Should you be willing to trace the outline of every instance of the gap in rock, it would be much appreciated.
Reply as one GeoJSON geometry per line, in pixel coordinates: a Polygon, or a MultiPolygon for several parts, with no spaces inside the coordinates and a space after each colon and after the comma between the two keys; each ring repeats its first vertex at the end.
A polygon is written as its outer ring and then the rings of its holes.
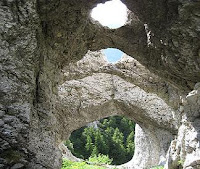
{"type": "Polygon", "coordinates": [[[102,50],[104,55],[106,56],[106,61],[107,59],[108,63],[115,63],[121,60],[123,55],[124,55],[124,51],[123,53],[121,50],[114,48],[106,48],[108,49],[104,49],[102,50]]]}
{"type": "Polygon", "coordinates": [[[100,22],[99,23],[110,28],[111,29],[115,29],[121,27],[126,24],[126,23],[128,19],[128,10],[125,4],[124,4],[119,0],[110,0],[112,1],[108,1],[103,4],[103,3],[98,4],[95,8],[94,7],[91,13],[91,17],[95,20],[100,22]]]}
{"type": "Polygon", "coordinates": [[[131,160],[133,156],[135,147],[134,143],[135,127],[135,122],[123,116],[111,116],[91,123],[72,132],[70,138],[66,141],[64,143],[72,153],[76,157],[91,162],[95,162],[96,157],[101,155],[105,155],[109,157],[106,161],[104,156],[104,162],[109,162],[110,158],[111,160],[109,164],[114,165],[118,165],[123,164],[131,160]]]}

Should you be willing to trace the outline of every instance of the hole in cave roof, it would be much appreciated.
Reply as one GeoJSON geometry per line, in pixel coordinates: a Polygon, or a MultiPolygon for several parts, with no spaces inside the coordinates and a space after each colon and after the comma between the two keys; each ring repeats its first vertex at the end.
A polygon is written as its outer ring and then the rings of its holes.
{"type": "Polygon", "coordinates": [[[108,1],[103,4],[101,3],[96,6],[98,7],[93,8],[92,12],[91,13],[91,17],[95,20],[99,21],[103,26],[106,26],[112,29],[115,29],[120,27],[124,25],[126,25],[125,24],[127,20],[127,12],[128,10],[125,4],[124,4],[119,0],[110,0],[112,1],[108,1]]]}
{"type": "Polygon", "coordinates": [[[119,61],[119,59],[120,61],[124,53],[120,50],[115,48],[106,48],[108,49],[103,49],[103,52],[106,57],[107,61],[110,63],[115,63],[119,61]]]}

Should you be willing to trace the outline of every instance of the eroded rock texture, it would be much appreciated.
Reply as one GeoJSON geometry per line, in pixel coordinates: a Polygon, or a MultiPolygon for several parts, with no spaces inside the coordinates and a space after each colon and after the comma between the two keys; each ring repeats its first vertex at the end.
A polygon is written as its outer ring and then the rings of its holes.
{"type": "MultiPolygon", "coordinates": [[[[156,95],[145,91],[141,88],[145,88],[149,92],[150,88],[155,92],[162,93],[162,91],[167,91],[169,87],[165,82],[159,81],[157,76],[151,73],[143,66],[134,59],[126,55],[124,55],[121,61],[115,64],[108,64],[104,59],[102,52],[88,52],[83,59],[74,64],[70,64],[67,68],[64,69],[66,82],[59,86],[59,100],[58,102],[59,112],[63,111],[62,118],[67,118],[66,114],[73,114],[65,120],[69,122],[64,128],[68,129],[64,133],[69,132],[69,126],[75,125],[77,129],[85,124],[85,122],[89,122],[106,117],[109,115],[124,115],[132,119],[137,122],[135,142],[136,142],[136,148],[134,157],[130,162],[119,167],[132,168],[149,168],[157,164],[162,164],[164,158],[165,158],[169,145],[177,131],[179,118],[172,108],[165,103],[171,103],[170,99],[176,100],[164,92],[163,96],[166,100],[166,102],[156,95]]],[[[63,135],[64,138],[67,135],[63,135]]]]}
{"type": "Polygon", "coordinates": [[[0,107],[0,168],[56,169],[61,167],[61,153],[58,146],[74,130],[90,121],[115,114],[124,114],[135,120],[138,124],[136,138],[136,154],[127,166],[133,168],[144,168],[156,165],[166,160],[166,168],[177,168],[180,162],[187,169],[198,169],[200,164],[199,145],[199,120],[200,114],[199,85],[194,86],[200,79],[200,2],[187,0],[145,0],[141,1],[133,0],[123,0],[131,12],[129,17],[133,20],[127,25],[115,30],[104,28],[90,19],[90,12],[93,7],[105,0],[48,0],[1,0],[0,5],[0,60],[1,64],[0,107]],[[78,61],[89,51],[99,50],[107,47],[117,47],[135,59],[126,58],[123,62],[113,65],[108,65],[102,58],[96,59],[91,63],[86,60],[78,61]],[[143,148],[142,141],[147,148],[143,148]]]}

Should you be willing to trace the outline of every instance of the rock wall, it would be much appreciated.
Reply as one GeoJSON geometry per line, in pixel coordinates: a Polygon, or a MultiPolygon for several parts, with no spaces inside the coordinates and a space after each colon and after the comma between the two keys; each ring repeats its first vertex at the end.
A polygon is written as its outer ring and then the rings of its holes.
{"type": "MultiPolygon", "coordinates": [[[[135,119],[140,126],[138,130],[138,144],[137,153],[142,154],[142,147],[139,140],[146,140],[144,144],[149,145],[145,160],[140,163],[142,168],[159,163],[161,156],[165,156],[167,146],[173,135],[177,135],[176,139],[172,142],[168,152],[166,167],[176,168],[179,160],[185,168],[198,168],[200,155],[199,154],[199,90],[197,85],[191,94],[195,84],[200,81],[200,54],[199,49],[200,43],[199,39],[200,25],[200,5],[199,1],[179,0],[145,0],[141,1],[129,0],[123,0],[131,12],[129,24],[115,30],[104,28],[90,18],[90,11],[98,3],[105,0],[78,1],[72,0],[65,1],[47,0],[1,0],[0,5],[0,61],[1,65],[0,106],[0,168],[18,168],[53,169],[61,167],[61,153],[58,147],[63,140],[69,136],[70,132],[90,121],[114,114],[125,114],[135,119]],[[138,61],[130,61],[126,64],[122,63],[115,65],[106,65],[100,61],[91,66],[74,69],[73,63],[79,60],[90,50],[99,50],[108,47],[117,47],[138,61]],[[102,84],[99,92],[92,88],[97,83],[102,84]],[[148,140],[154,140],[156,149],[150,145],[148,140]],[[160,140],[155,138],[160,138],[162,131],[167,134],[160,140]],[[73,96],[65,98],[64,93],[68,96],[71,89],[73,96]],[[96,106],[86,100],[93,101],[96,96],[96,106]],[[145,106],[145,97],[148,101],[149,107],[145,106]],[[155,156],[155,160],[151,159],[151,151],[155,156]],[[89,110],[99,112],[91,115],[89,110]],[[86,85],[87,79],[91,84],[86,85]],[[150,97],[154,98],[151,104],[150,97]],[[104,112],[100,112],[103,107],[104,112]]],[[[132,160],[131,167],[138,166],[137,160],[132,160]]]]}
{"type": "Polygon", "coordinates": [[[199,83],[197,83],[194,88],[194,90],[190,92],[182,102],[182,106],[183,114],[181,122],[181,126],[180,126],[178,131],[178,135],[176,139],[172,141],[167,157],[168,158],[167,162],[166,167],[171,169],[176,168],[181,164],[184,168],[190,169],[191,168],[198,169],[200,166],[200,154],[199,133],[200,129],[199,127],[200,121],[199,117],[200,105],[200,88],[199,83]]]}
{"type": "Polygon", "coordinates": [[[34,156],[28,148],[29,144],[29,138],[30,124],[32,119],[31,117],[34,111],[34,105],[36,85],[36,73],[39,63],[39,57],[40,53],[38,50],[38,40],[36,34],[36,32],[39,27],[39,18],[35,9],[36,2],[32,1],[1,1],[0,4],[0,52],[1,71],[0,100],[0,127],[0,168],[21,168],[28,164],[30,159],[34,156]]]}
{"type": "MultiPolygon", "coordinates": [[[[58,104],[59,112],[63,112],[61,119],[65,119],[69,123],[65,125],[66,130],[63,136],[65,141],[66,134],[70,129],[73,130],[72,126],[78,128],[85,125],[86,123],[112,115],[124,115],[134,120],[139,124],[136,128],[135,146],[136,148],[134,157],[130,162],[119,167],[128,168],[149,168],[157,164],[161,164],[165,158],[168,149],[174,135],[176,135],[178,126],[178,117],[172,108],[165,103],[158,95],[147,92],[134,84],[141,86],[148,91],[149,88],[156,91],[167,91],[162,88],[167,88],[167,85],[163,85],[164,82],[153,80],[151,79],[158,79],[158,77],[147,70],[139,63],[134,59],[126,55],[124,55],[121,61],[113,65],[108,63],[104,60],[105,56],[100,52],[88,52],[84,58],[76,63],[72,64],[65,68],[65,79],[69,79],[59,86],[59,99],[58,104]],[[155,83],[151,84],[151,80],[155,83]],[[117,76],[118,73],[121,77],[117,76]]],[[[168,97],[168,102],[170,102],[169,96],[168,97]]]]}

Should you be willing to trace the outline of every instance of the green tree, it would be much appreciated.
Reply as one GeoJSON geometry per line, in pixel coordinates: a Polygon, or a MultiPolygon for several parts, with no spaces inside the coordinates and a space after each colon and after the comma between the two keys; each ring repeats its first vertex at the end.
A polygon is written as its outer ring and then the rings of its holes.
{"type": "Polygon", "coordinates": [[[102,132],[101,133],[100,129],[96,129],[95,136],[94,141],[95,139],[94,143],[96,147],[97,147],[99,152],[103,154],[107,154],[108,152],[108,147],[106,143],[106,139],[102,132]]]}
{"type": "Polygon", "coordinates": [[[122,131],[121,133],[117,127],[115,130],[112,138],[115,143],[122,145],[123,143],[123,141],[124,137],[122,131]]]}
{"type": "Polygon", "coordinates": [[[91,154],[92,157],[97,156],[98,156],[99,152],[97,146],[94,146],[94,147],[91,154]]]}
{"type": "Polygon", "coordinates": [[[74,150],[72,142],[68,139],[68,140],[65,141],[64,145],[68,147],[69,150],[73,153],[74,153],[74,150]]]}
{"type": "MultiPolygon", "coordinates": [[[[71,152],[76,156],[80,158],[87,159],[92,155],[96,155],[96,156],[100,153],[104,155],[108,155],[109,157],[113,158],[113,160],[112,164],[120,164],[124,163],[128,161],[132,158],[134,151],[134,133],[135,123],[132,121],[122,116],[112,116],[114,117],[110,117],[100,120],[98,124],[98,128],[90,127],[83,127],[78,130],[74,131],[71,135],[70,140],[72,144],[73,142],[73,147],[74,151],[71,152]]],[[[72,145],[68,143],[69,149],[71,148],[72,150],[72,145]]]]}
{"type": "Polygon", "coordinates": [[[134,150],[135,146],[134,141],[134,132],[132,131],[127,138],[126,142],[127,156],[132,156],[130,155],[134,154],[134,150]]]}
{"type": "Polygon", "coordinates": [[[93,147],[92,139],[91,139],[90,135],[87,135],[87,139],[86,143],[85,148],[88,153],[88,156],[92,153],[93,147]]]}
{"type": "Polygon", "coordinates": [[[126,150],[123,143],[124,137],[122,132],[120,132],[118,128],[116,128],[113,135],[112,139],[114,148],[112,149],[111,158],[115,159],[115,164],[119,164],[123,163],[124,159],[125,161],[126,155],[126,150]]]}

